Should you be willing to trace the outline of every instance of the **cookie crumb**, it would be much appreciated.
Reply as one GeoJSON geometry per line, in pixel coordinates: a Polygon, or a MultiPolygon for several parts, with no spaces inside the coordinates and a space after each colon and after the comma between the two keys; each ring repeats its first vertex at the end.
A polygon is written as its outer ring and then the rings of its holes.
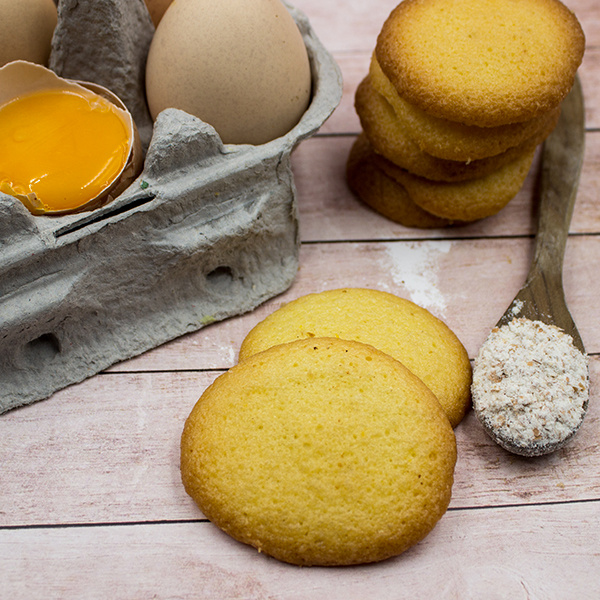
{"type": "Polygon", "coordinates": [[[475,413],[486,429],[499,444],[511,451],[532,456],[544,454],[559,447],[579,428],[587,407],[589,391],[588,358],[574,346],[572,337],[556,326],[518,317],[500,328],[494,328],[475,359],[472,388],[472,399],[475,413]]]}

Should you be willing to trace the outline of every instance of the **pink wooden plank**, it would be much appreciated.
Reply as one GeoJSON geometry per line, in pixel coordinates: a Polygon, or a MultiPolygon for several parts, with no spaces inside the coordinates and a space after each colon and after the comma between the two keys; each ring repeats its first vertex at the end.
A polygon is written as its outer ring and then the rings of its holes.
{"type": "Polygon", "coordinates": [[[467,599],[542,598],[546,600],[563,600],[567,598],[595,598],[600,594],[599,515],[597,502],[568,505],[449,511],[426,539],[399,557],[375,564],[344,568],[300,568],[278,562],[232,540],[208,523],[201,523],[19,530],[0,531],[0,563],[3,575],[0,587],[5,597],[12,600],[86,598],[110,598],[116,600],[135,598],[222,599],[241,598],[245,600],[327,598],[331,600],[394,600],[398,598],[454,598],[467,599]]]}
{"type": "MultiPolygon", "coordinates": [[[[205,388],[217,376],[214,372],[99,375],[83,383],[61,391],[48,400],[7,414],[0,418],[0,479],[0,526],[166,521],[201,518],[201,514],[182,488],[179,470],[179,442],[185,419],[205,388]]],[[[478,507],[561,501],[600,500],[600,455],[597,448],[600,435],[600,358],[592,361],[592,395],[589,412],[581,430],[570,445],[553,455],[535,460],[518,458],[502,450],[486,436],[471,412],[456,429],[459,459],[456,470],[451,506],[455,508],[478,507]]]]}
{"type": "MultiPolygon", "coordinates": [[[[349,286],[381,289],[415,301],[443,319],[455,332],[473,357],[524,281],[532,254],[532,241],[528,238],[499,238],[495,239],[344,243],[340,244],[307,244],[302,247],[299,273],[291,288],[283,294],[270,300],[251,313],[209,326],[197,332],[182,337],[133,359],[112,367],[110,371],[227,368],[236,362],[239,344],[254,325],[284,303],[299,296],[323,290],[349,286]]],[[[597,317],[597,291],[589,282],[595,281],[595,267],[600,261],[600,240],[595,236],[574,236],[568,242],[565,263],[564,284],[570,307],[589,352],[598,352],[600,348],[600,322],[597,317]]]]}
{"type": "Polygon", "coordinates": [[[535,230],[532,212],[532,198],[538,167],[537,160],[533,165],[529,175],[518,195],[498,215],[464,226],[433,230],[408,228],[387,219],[363,204],[348,188],[345,175],[346,161],[355,136],[325,138],[320,137],[304,142],[295,152],[292,158],[300,213],[301,236],[304,242],[351,240],[461,238],[508,235],[529,235],[535,230]]]}
{"type": "MultiPolygon", "coordinates": [[[[298,196],[302,240],[307,242],[339,240],[418,239],[486,237],[529,235],[535,232],[535,212],[534,191],[539,172],[539,162],[535,161],[522,188],[506,207],[495,216],[460,227],[429,230],[407,228],[388,220],[366,206],[349,190],[345,176],[346,161],[355,136],[326,138],[319,137],[305,142],[293,154],[293,166],[298,196]]],[[[570,229],[571,233],[595,233],[600,227],[600,207],[598,203],[598,190],[600,186],[600,131],[587,133],[584,161],[574,213],[570,229]]]]}
{"type": "MultiPolygon", "coordinates": [[[[309,18],[318,36],[329,49],[334,52],[364,50],[372,50],[382,26],[392,9],[398,4],[401,0],[378,0],[374,2],[366,2],[362,0],[347,0],[340,2],[333,0],[295,0],[292,4],[304,12],[309,18]]],[[[586,36],[587,47],[600,46],[600,16],[596,0],[563,0],[564,4],[574,12],[582,25],[586,36]]]]}

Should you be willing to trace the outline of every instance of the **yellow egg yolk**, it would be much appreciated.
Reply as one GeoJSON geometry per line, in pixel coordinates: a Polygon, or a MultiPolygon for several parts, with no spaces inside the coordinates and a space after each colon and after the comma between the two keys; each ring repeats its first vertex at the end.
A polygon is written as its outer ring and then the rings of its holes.
{"type": "Polygon", "coordinates": [[[113,182],[125,165],[129,156],[130,132],[127,123],[114,104],[96,94],[82,95],[70,90],[44,90],[21,96],[0,107],[0,191],[16,196],[37,197],[37,202],[32,202],[43,212],[74,210],[92,200],[113,182]]]}

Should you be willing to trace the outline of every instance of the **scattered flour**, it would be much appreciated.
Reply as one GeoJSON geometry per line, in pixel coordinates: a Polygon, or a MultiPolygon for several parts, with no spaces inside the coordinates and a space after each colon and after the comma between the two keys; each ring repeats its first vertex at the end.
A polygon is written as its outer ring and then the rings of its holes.
{"type": "Polygon", "coordinates": [[[516,453],[532,456],[548,453],[559,447],[578,429],[586,410],[589,391],[588,358],[576,348],[571,337],[557,327],[523,318],[517,318],[499,328],[495,328],[481,348],[474,365],[472,390],[473,407],[480,421],[500,445],[516,453]]]}
{"type": "Polygon", "coordinates": [[[446,301],[437,284],[437,280],[439,268],[438,261],[439,257],[448,253],[452,246],[451,242],[440,241],[436,242],[393,243],[386,244],[386,250],[392,264],[392,276],[395,283],[406,288],[412,301],[422,307],[430,310],[439,316],[443,316],[446,308],[446,301]]]}

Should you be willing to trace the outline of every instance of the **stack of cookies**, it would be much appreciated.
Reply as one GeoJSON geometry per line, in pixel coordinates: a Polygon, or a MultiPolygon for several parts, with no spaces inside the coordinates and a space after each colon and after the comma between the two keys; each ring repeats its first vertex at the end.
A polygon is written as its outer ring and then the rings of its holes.
{"type": "Polygon", "coordinates": [[[436,227],[477,220],[497,213],[513,198],[522,185],[531,166],[537,146],[550,134],[558,120],[561,102],[571,89],[584,52],[585,38],[577,18],[558,0],[405,0],[392,11],[379,34],[368,74],[357,88],[355,104],[363,130],[353,146],[347,164],[347,179],[352,190],[367,204],[388,218],[410,227],[436,227]]]}

